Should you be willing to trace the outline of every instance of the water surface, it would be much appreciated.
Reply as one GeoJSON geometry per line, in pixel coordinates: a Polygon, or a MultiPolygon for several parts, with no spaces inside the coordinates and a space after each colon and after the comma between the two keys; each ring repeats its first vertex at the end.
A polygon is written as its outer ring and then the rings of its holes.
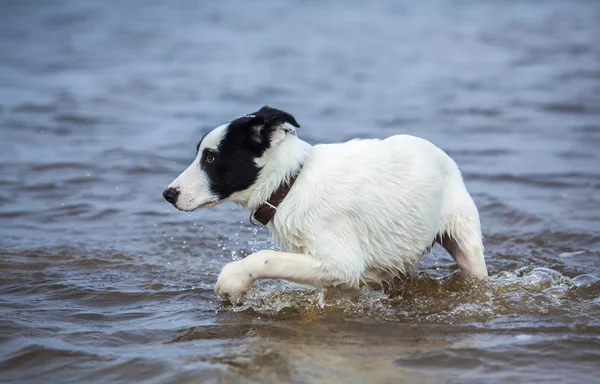
{"type": "Polygon", "coordinates": [[[600,373],[600,47],[600,5],[593,1],[456,2],[442,1],[399,5],[395,2],[188,2],[130,1],[126,2],[2,1],[0,12],[0,382],[9,382],[280,382],[309,383],[488,382],[593,382],[600,373]],[[256,285],[240,308],[220,304],[212,291],[220,267],[261,248],[274,248],[266,231],[249,226],[247,213],[229,205],[192,213],[175,212],[161,197],[162,190],[193,159],[195,144],[205,131],[266,104],[291,112],[301,124],[298,135],[312,143],[407,133],[427,138],[447,151],[457,162],[480,210],[490,278],[478,283],[461,283],[452,260],[440,247],[424,257],[414,274],[389,295],[367,287],[355,292],[328,291],[325,296],[304,287],[269,280],[256,285]]]}

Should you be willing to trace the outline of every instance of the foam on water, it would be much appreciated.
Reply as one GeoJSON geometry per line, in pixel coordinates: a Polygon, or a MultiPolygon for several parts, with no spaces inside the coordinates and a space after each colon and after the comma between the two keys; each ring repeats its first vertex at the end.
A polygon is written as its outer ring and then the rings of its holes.
{"type": "Polygon", "coordinates": [[[408,321],[454,323],[488,321],[507,316],[542,315],[547,313],[562,314],[585,307],[591,312],[600,313],[597,297],[586,297],[586,291],[596,291],[600,282],[600,278],[591,274],[582,274],[571,279],[552,269],[540,267],[524,267],[514,271],[503,271],[485,280],[462,281],[456,273],[437,279],[421,274],[395,284],[394,290],[384,290],[367,285],[355,290],[343,290],[337,289],[319,290],[288,283],[273,281],[259,282],[249,291],[241,305],[224,307],[236,312],[251,311],[268,316],[296,317],[309,312],[314,316],[342,316],[352,318],[371,319],[400,322],[408,321]]]}

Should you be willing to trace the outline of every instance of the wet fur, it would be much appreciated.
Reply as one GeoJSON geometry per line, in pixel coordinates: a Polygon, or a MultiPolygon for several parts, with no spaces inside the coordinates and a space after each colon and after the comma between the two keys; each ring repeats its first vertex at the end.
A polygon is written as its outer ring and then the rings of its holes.
{"type": "Polygon", "coordinates": [[[177,189],[185,197],[174,205],[180,209],[191,210],[208,203],[233,202],[253,212],[290,176],[300,171],[294,185],[268,225],[274,239],[284,252],[262,251],[225,266],[216,284],[218,295],[239,299],[255,280],[261,278],[279,278],[316,286],[344,285],[355,286],[364,281],[381,281],[405,272],[409,268],[416,265],[423,254],[437,240],[450,252],[465,276],[486,276],[487,272],[484,259],[478,211],[465,187],[458,167],[448,155],[428,141],[410,135],[397,135],[386,139],[354,140],[345,143],[310,145],[296,136],[296,120],[285,112],[266,107],[255,113],[219,127],[202,140],[196,160],[168,187],[177,189]],[[227,163],[229,157],[252,163],[234,168],[223,167],[209,172],[206,168],[215,164],[202,164],[202,151],[212,151],[223,157],[213,160],[227,163]],[[227,190],[217,187],[227,179],[227,190]]]}

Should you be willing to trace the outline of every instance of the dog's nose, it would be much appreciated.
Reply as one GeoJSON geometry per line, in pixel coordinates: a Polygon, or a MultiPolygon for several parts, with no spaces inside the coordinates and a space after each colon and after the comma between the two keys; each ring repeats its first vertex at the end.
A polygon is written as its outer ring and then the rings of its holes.
{"type": "Polygon", "coordinates": [[[169,203],[174,204],[177,202],[177,199],[179,195],[179,191],[175,188],[169,187],[163,192],[163,196],[169,203]]]}

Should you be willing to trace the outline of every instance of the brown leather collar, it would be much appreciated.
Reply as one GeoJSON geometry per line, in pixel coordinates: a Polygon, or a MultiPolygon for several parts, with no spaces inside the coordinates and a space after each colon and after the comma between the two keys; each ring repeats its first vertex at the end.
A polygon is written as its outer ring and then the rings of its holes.
{"type": "Polygon", "coordinates": [[[250,221],[253,225],[257,225],[253,222],[252,217],[262,224],[267,225],[271,220],[277,212],[276,209],[279,205],[285,198],[291,189],[298,175],[297,174],[290,177],[289,182],[281,184],[277,190],[275,190],[268,200],[268,201],[259,206],[250,219],[250,221]]]}

